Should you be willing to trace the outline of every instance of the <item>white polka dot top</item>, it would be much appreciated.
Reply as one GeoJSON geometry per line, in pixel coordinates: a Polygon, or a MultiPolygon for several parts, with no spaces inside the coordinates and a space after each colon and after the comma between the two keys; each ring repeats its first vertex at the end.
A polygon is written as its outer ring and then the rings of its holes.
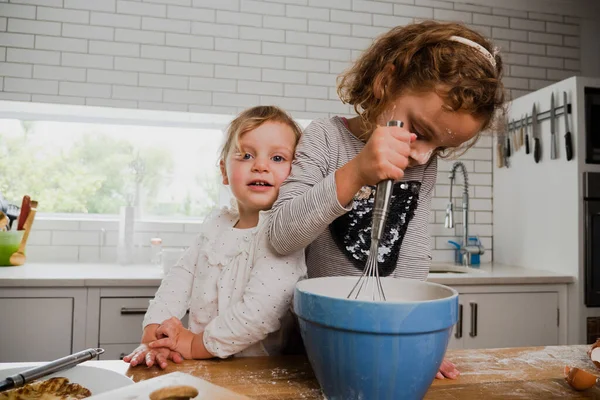
{"type": "Polygon", "coordinates": [[[303,250],[287,256],[281,256],[275,252],[268,241],[266,231],[271,212],[261,212],[257,227],[249,229],[237,229],[233,227],[239,217],[234,209],[222,208],[208,217],[194,243],[185,253],[164,278],[145,316],[143,326],[154,323],[159,323],[173,316],[182,318],[189,308],[189,329],[196,333],[204,332],[204,344],[211,354],[223,358],[233,355],[247,356],[277,354],[282,344],[282,338],[278,331],[281,327],[282,320],[289,308],[296,282],[307,274],[303,250]]]}

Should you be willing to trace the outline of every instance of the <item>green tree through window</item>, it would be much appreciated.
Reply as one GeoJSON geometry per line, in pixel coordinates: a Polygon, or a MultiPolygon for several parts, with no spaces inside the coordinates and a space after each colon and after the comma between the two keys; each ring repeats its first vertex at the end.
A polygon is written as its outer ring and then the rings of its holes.
{"type": "MultiPolygon", "coordinates": [[[[66,140],[63,135],[59,141],[59,132],[37,131],[39,122],[13,121],[9,124],[0,124],[0,191],[8,201],[18,205],[23,195],[28,194],[40,202],[41,212],[54,213],[118,214],[121,206],[137,203],[146,215],[179,217],[203,217],[218,203],[219,177],[216,165],[217,145],[221,138],[210,137],[210,145],[205,145],[198,129],[193,136],[188,133],[187,142],[182,140],[182,146],[198,146],[197,158],[191,150],[185,161],[181,154],[174,154],[171,148],[152,140],[150,134],[148,140],[132,140],[124,127],[123,134],[104,134],[101,124],[79,124],[86,128],[66,140]],[[182,170],[193,177],[183,182],[178,175],[182,170]],[[189,143],[189,137],[196,138],[195,143],[189,143]],[[56,134],[56,142],[48,137],[56,134]]],[[[178,130],[164,127],[164,135],[176,134],[178,130]]],[[[67,127],[70,123],[53,123],[54,127],[67,127]]]]}

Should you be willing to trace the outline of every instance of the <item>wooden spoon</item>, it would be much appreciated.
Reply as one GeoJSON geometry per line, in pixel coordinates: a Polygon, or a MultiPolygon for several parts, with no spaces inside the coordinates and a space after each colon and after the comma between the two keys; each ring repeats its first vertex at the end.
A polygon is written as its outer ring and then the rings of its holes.
{"type": "Polygon", "coordinates": [[[17,222],[17,230],[21,230],[25,229],[24,226],[32,206],[30,196],[26,195],[23,198],[20,213],[17,222]]]}
{"type": "Polygon", "coordinates": [[[33,207],[33,201],[32,206],[24,226],[25,231],[22,239],[20,243],[19,248],[16,252],[12,254],[9,260],[10,264],[14,266],[19,266],[24,264],[26,259],[25,253],[25,249],[28,238],[35,216],[37,209],[36,207],[33,207]]]}

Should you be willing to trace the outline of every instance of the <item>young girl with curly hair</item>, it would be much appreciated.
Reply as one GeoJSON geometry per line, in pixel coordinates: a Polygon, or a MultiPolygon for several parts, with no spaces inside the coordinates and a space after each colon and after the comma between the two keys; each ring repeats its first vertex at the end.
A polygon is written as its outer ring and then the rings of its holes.
{"type": "MultiPolygon", "coordinates": [[[[496,110],[505,102],[501,80],[503,68],[502,60],[486,38],[461,24],[428,21],[392,29],[378,38],[339,79],[338,93],[342,101],[352,105],[357,115],[349,119],[337,116],[315,120],[306,128],[298,145],[290,176],[282,186],[274,206],[269,228],[269,237],[276,251],[286,255],[305,247],[308,277],[361,275],[369,253],[373,198],[375,185],[382,180],[391,179],[395,181],[389,215],[378,258],[379,275],[426,280],[431,262],[430,240],[428,230],[431,199],[437,175],[437,157],[474,145],[482,131],[490,127],[496,110]],[[400,120],[405,124],[401,127],[386,127],[388,120],[400,120]]],[[[458,372],[452,363],[444,361],[437,377],[456,377],[458,372]]]]}

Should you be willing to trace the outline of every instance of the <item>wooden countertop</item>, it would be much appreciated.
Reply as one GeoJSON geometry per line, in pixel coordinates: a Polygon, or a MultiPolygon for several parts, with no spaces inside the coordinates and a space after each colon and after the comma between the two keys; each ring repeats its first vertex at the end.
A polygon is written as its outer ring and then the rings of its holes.
{"type": "MultiPolygon", "coordinates": [[[[600,372],[589,360],[586,354],[588,345],[575,346],[564,346],[467,350],[448,350],[447,357],[461,370],[461,376],[456,380],[435,380],[426,395],[426,400],[534,399],[600,399],[600,388],[594,388],[584,392],[576,392],[567,385],[563,377],[564,365],[576,366],[600,376],[600,372]]],[[[171,364],[163,371],[156,367],[150,368],[143,367],[127,368],[127,364],[119,361],[93,361],[88,364],[116,370],[130,376],[136,382],[167,373],[177,371],[188,373],[247,396],[261,400],[324,399],[307,359],[303,356],[284,356],[280,357],[242,358],[226,360],[187,361],[182,364],[171,364]]]]}
{"type": "MultiPolygon", "coordinates": [[[[435,380],[426,395],[425,400],[484,400],[529,399],[535,400],[560,399],[600,399],[600,387],[577,393],[567,385],[563,377],[564,365],[575,366],[600,376],[600,370],[595,367],[588,358],[586,353],[589,345],[574,346],[561,346],[494,349],[449,350],[447,356],[462,372],[457,380],[435,380]]],[[[181,364],[170,364],[167,369],[161,371],[158,367],[148,368],[141,366],[130,368],[123,361],[90,361],[84,364],[113,370],[131,377],[136,382],[177,371],[191,374],[215,384],[256,399],[265,400],[324,400],[323,396],[306,357],[302,356],[282,356],[198,361],[187,360],[181,364]]],[[[0,364],[0,369],[26,364],[0,364]]]]}

